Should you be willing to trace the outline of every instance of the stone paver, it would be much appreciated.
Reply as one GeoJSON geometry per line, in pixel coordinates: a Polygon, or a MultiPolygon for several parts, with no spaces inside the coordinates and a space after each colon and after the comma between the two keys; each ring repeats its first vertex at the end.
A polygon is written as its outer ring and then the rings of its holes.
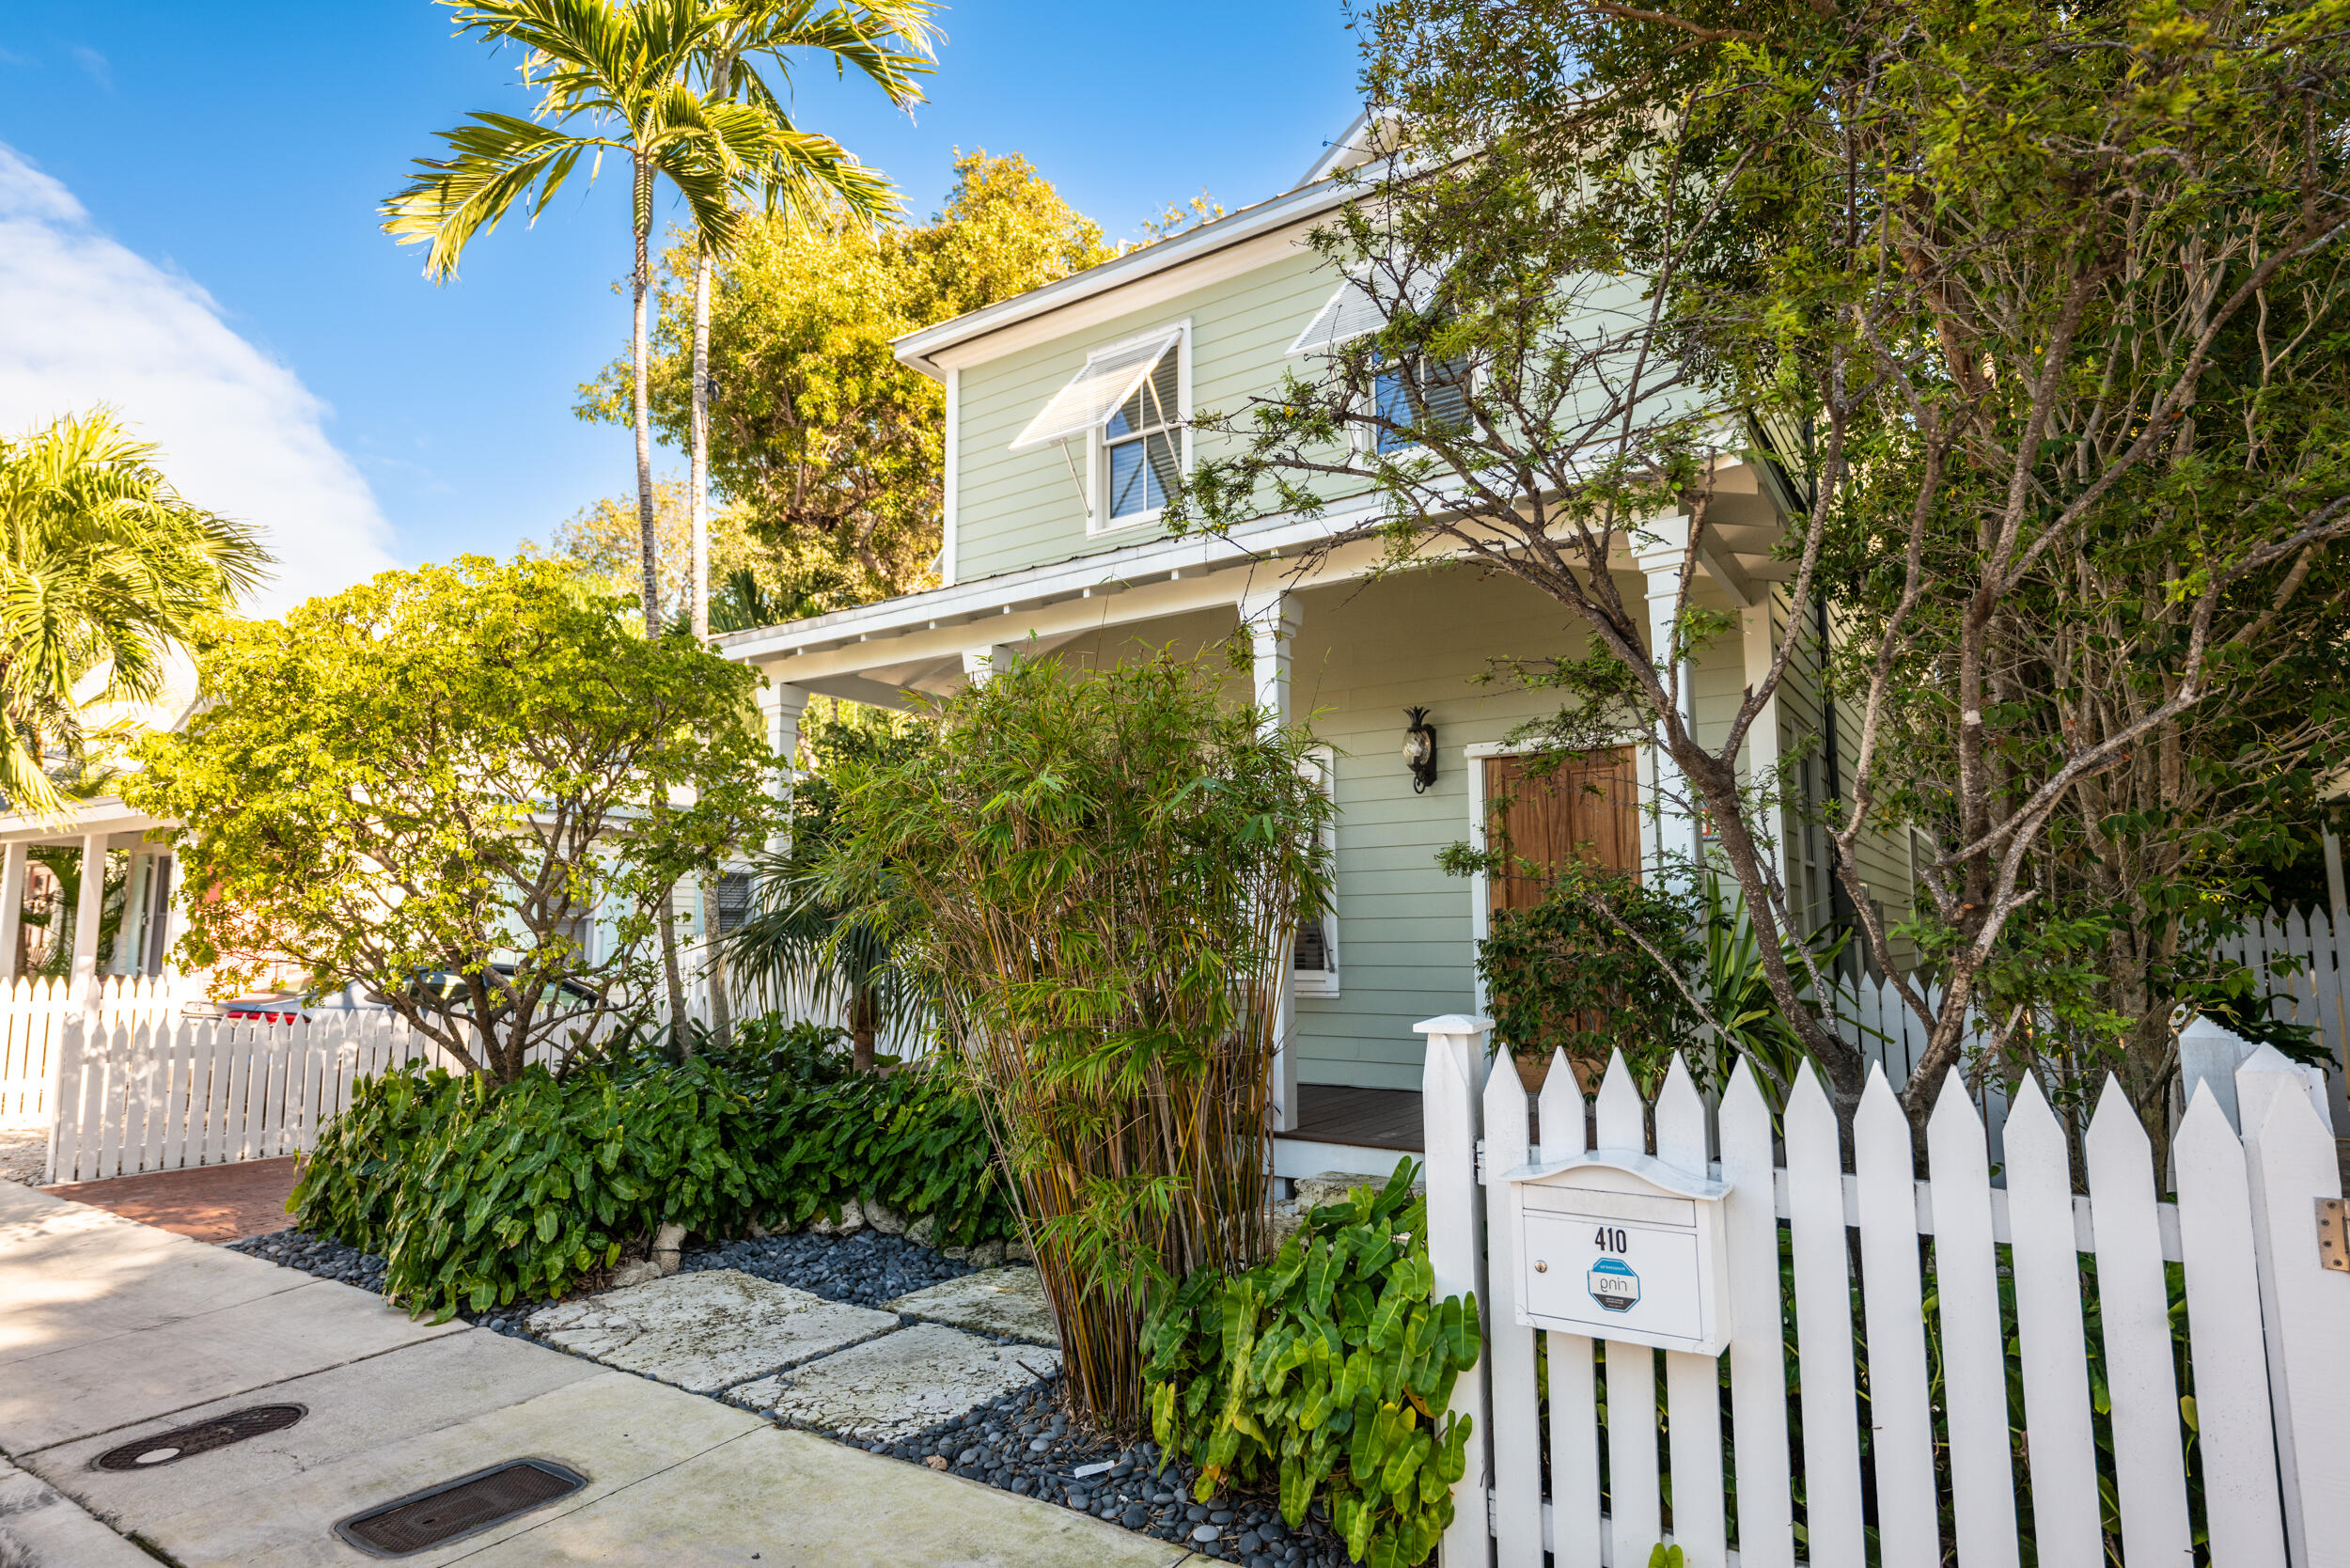
{"type": "Polygon", "coordinates": [[[1059,1368],[1058,1351],[1027,1345],[998,1345],[943,1324],[924,1323],[733,1390],[728,1399],[788,1422],[862,1440],[903,1438],[1052,1374],[1059,1368]]]}
{"type": "Polygon", "coordinates": [[[531,1333],[582,1356],[695,1392],[711,1393],[872,1338],[898,1326],[896,1314],[838,1303],[731,1269],[682,1273],[543,1309],[527,1320],[531,1333]]]}
{"type": "Polygon", "coordinates": [[[1049,1345],[1058,1344],[1057,1328],[1037,1270],[1026,1265],[985,1270],[901,1296],[885,1304],[887,1309],[983,1334],[1049,1345]]]}

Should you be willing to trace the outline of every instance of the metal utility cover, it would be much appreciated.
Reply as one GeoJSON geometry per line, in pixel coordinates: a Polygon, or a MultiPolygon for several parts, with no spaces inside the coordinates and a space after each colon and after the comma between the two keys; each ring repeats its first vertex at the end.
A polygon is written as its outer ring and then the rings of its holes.
{"type": "Polygon", "coordinates": [[[306,1414],[306,1407],[294,1403],[253,1406],[118,1446],[97,1456],[91,1467],[104,1471],[130,1472],[149,1469],[294,1425],[306,1414]]]}
{"type": "Polygon", "coordinates": [[[411,1555],[491,1529],[576,1491],[586,1483],[585,1477],[562,1465],[536,1458],[513,1461],[466,1475],[345,1519],[333,1528],[347,1544],[374,1556],[389,1558],[411,1555]]]}

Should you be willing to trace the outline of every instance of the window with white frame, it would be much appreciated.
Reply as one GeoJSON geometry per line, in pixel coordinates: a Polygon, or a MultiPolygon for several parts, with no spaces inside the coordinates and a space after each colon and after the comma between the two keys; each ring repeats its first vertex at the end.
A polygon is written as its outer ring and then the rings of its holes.
{"type": "MultiPolygon", "coordinates": [[[[1338,919],[1334,906],[1314,916],[1301,917],[1292,938],[1292,988],[1296,996],[1337,997],[1340,994],[1338,919]]],[[[1335,753],[1327,746],[1315,746],[1308,750],[1304,765],[1309,778],[1328,796],[1334,796],[1335,753]]],[[[1321,847],[1335,870],[1336,846],[1335,810],[1321,831],[1321,847]]]]}
{"type": "Polygon", "coordinates": [[[1419,431],[1466,424],[1468,417],[1468,363],[1465,358],[1455,357],[1437,362],[1418,364],[1417,374],[1407,374],[1402,366],[1385,366],[1375,372],[1372,395],[1373,413],[1383,423],[1372,430],[1376,451],[1384,457],[1420,445],[1419,431]]]}
{"type": "Polygon", "coordinates": [[[1100,514],[1112,524],[1153,514],[1164,508],[1182,478],[1183,438],[1180,395],[1180,340],[1167,346],[1143,380],[1104,424],[1101,431],[1105,493],[1100,514]]]}
{"type": "Polygon", "coordinates": [[[1182,478],[1187,456],[1185,418],[1187,323],[1177,323],[1091,352],[1083,367],[1050,398],[1009,449],[1019,454],[1057,445],[1081,494],[1089,532],[1149,521],[1164,508],[1182,478]]]}

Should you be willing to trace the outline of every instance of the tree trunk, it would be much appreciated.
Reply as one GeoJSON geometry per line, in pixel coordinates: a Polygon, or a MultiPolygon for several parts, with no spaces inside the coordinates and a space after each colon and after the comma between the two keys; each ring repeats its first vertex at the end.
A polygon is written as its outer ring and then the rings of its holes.
{"type": "Polygon", "coordinates": [[[710,390],[709,368],[710,320],[713,264],[708,250],[697,243],[694,290],[690,497],[691,509],[691,612],[694,635],[706,646],[709,641],[708,439],[710,390]]]}
{"type": "Polygon", "coordinates": [[[870,1073],[875,1065],[879,1001],[876,994],[870,988],[861,988],[854,994],[850,1014],[853,1069],[859,1073],[870,1073]]]}
{"type": "Polygon", "coordinates": [[[655,639],[661,635],[657,535],[650,424],[650,233],[651,223],[652,168],[640,158],[635,165],[634,182],[633,360],[633,409],[639,507],[642,607],[647,637],[655,639]]]}
{"type": "Polygon", "coordinates": [[[663,893],[660,913],[660,933],[666,984],[670,1012],[670,1035],[682,1057],[690,1058],[694,1054],[677,948],[674,904],[675,883],[663,893]]]}

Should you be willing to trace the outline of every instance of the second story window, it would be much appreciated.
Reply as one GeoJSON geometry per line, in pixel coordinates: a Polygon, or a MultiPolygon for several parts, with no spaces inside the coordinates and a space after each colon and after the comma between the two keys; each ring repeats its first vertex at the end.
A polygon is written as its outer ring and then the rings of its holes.
{"type": "Polygon", "coordinates": [[[1142,516],[1163,509],[1182,478],[1182,448],[1178,347],[1170,343],[1140,384],[1103,425],[1102,437],[1106,462],[1106,516],[1113,521],[1142,516]]]}
{"type": "Polygon", "coordinates": [[[1432,427],[1459,426],[1467,420],[1467,361],[1456,358],[1421,366],[1417,378],[1404,375],[1399,367],[1381,368],[1373,383],[1373,405],[1376,417],[1385,422],[1374,429],[1376,449],[1382,456],[1402,451],[1421,444],[1416,432],[1432,427]]]}

